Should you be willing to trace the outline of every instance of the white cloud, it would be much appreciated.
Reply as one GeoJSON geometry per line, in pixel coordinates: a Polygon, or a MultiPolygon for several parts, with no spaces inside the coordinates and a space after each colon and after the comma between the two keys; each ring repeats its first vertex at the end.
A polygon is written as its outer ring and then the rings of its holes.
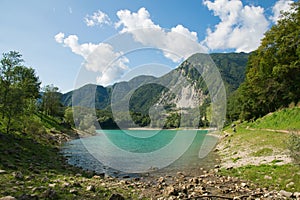
{"type": "Polygon", "coordinates": [[[61,32],[59,33],[56,35],[55,34],[55,38],[56,42],[61,43],[62,43],[65,35],[63,35],[65,34],[61,32]]]}
{"type": "Polygon", "coordinates": [[[264,14],[264,9],[259,6],[243,6],[241,0],[216,0],[213,2],[208,0],[204,0],[203,3],[209,10],[213,11],[214,15],[219,17],[221,21],[215,26],[214,30],[207,29],[207,36],[203,42],[206,46],[212,50],[221,49],[236,49],[237,52],[249,52],[255,50],[260,44],[261,39],[263,38],[264,34],[268,29],[269,23],[264,14]]]}
{"type": "Polygon", "coordinates": [[[281,17],[281,11],[286,12],[284,11],[289,11],[291,7],[291,4],[294,2],[290,0],[280,0],[278,1],[277,1],[275,5],[274,5],[272,9],[273,13],[273,14],[274,15],[269,18],[275,23],[277,23],[277,22],[281,17]]]}
{"type": "Polygon", "coordinates": [[[115,52],[113,47],[109,44],[103,43],[96,44],[88,43],[79,44],[77,35],[70,35],[65,38],[63,33],[59,33],[55,36],[55,40],[59,43],[61,43],[65,46],[70,48],[72,52],[83,57],[85,62],[83,64],[86,69],[93,72],[99,73],[97,79],[97,83],[104,86],[113,83],[116,79],[121,77],[128,68],[126,64],[130,61],[124,56],[122,52],[115,52]]]}
{"type": "Polygon", "coordinates": [[[198,41],[197,33],[189,31],[189,30],[181,25],[178,25],[167,31],[156,24],[150,19],[150,14],[145,8],[141,8],[135,13],[128,10],[121,10],[117,12],[119,20],[115,25],[117,29],[121,27],[120,33],[128,33],[132,35],[135,41],[140,43],[146,46],[150,46],[154,48],[157,48],[163,51],[165,56],[170,59],[174,62],[178,62],[189,57],[191,55],[197,52],[204,52],[204,48],[198,41]]]}
{"type": "Polygon", "coordinates": [[[87,15],[84,19],[85,22],[87,26],[92,27],[98,25],[102,26],[103,24],[107,24],[107,25],[111,24],[111,21],[107,14],[99,10],[95,12],[94,11],[93,15],[87,15]]]}

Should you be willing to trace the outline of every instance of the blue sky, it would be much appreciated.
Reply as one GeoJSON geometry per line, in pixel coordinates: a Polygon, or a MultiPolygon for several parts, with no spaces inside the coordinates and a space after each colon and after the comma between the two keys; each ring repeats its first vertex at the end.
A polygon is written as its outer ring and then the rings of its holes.
{"type": "Polygon", "coordinates": [[[158,76],[177,66],[183,60],[195,52],[249,52],[257,48],[263,35],[278,19],[280,10],[288,10],[291,0],[191,0],[187,1],[171,0],[160,1],[156,0],[91,0],[87,1],[55,0],[44,1],[28,0],[24,1],[10,0],[0,0],[0,52],[3,53],[12,50],[19,51],[23,56],[26,66],[30,66],[35,69],[43,85],[52,84],[59,87],[62,92],[70,91],[74,88],[74,84],[80,80],[79,86],[88,82],[108,85],[118,81],[128,79],[137,74],[150,74],[158,76]]]}

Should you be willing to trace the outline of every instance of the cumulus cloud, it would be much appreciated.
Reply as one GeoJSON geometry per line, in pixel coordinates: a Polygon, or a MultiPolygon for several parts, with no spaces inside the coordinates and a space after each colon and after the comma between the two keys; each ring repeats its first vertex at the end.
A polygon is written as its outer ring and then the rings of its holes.
{"type": "Polygon", "coordinates": [[[275,23],[277,23],[277,22],[281,17],[281,12],[289,11],[291,7],[291,4],[294,2],[290,0],[280,0],[276,2],[272,9],[273,13],[273,14],[274,15],[269,18],[275,23]]]}
{"type": "Polygon", "coordinates": [[[95,12],[94,11],[93,15],[87,15],[84,19],[85,22],[87,26],[92,27],[97,25],[102,26],[103,24],[107,24],[107,25],[111,24],[111,21],[107,14],[99,10],[95,12]]]}
{"type": "Polygon", "coordinates": [[[203,3],[209,10],[213,11],[214,15],[220,17],[220,22],[215,26],[213,31],[209,27],[207,30],[207,36],[203,42],[206,46],[212,50],[221,49],[236,49],[237,52],[249,52],[255,50],[260,44],[261,39],[263,38],[264,34],[268,29],[269,23],[264,14],[264,9],[259,6],[253,6],[243,5],[241,0],[216,0],[214,1],[204,0],[203,3]]]}
{"type": "Polygon", "coordinates": [[[115,52],[114,48],[109,44],[105,43],[101,43],[97,44],[87,43],[79,44],[77,35],[69,35],[67,38],[63,33],[59,33],[55,36],[55,40],[59,43],[63,44],[65,47],[69,47],[72,52],[83,57],[84,61],[83,66],[88,70],[99,74],[97,78],[97,83],[103,85],[107,85],[113,83],[116,79],[121,77],[125,72],[128,68],[127,64],[130,61],[124,56],[122,52],[115,52]]]}
{"type": "Polygon", "coordinates": [[[174,62],[178,62],[189,57],[191,55],[197,52],[204,52],[205,49],[198,41],[197,33],[189,30],[182,25],[178,25],[170,30],[166,30],[162,28],[151,20],[149,12],[144,8],[140,8],[136,13],[128,10],[121,10],[117,12],[119,20],[115,25],[117,29],[121,27],[120,33],[128,33],[132,35],[134,40],[142,44],[143,45],[148,46],[162,50],[165,56],[170,59],[174,62]]]}
{"type": "Polygon", "coordinates": [[[59,33],[56,35],[55,34],[55,38],[56,42],[61,43],[63,43],[63,40],[65,36],[64,33],[61,32],[59,33]]]}

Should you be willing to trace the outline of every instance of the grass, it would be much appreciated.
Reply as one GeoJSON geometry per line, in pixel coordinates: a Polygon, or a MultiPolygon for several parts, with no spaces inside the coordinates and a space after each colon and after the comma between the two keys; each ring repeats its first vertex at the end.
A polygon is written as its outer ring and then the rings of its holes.
{"type": "Polygon", "coordinates": [[[229,170],[222,169],[220,173],[227,176],[233,176],[241,178],[245,180],[250,180],[258,186],[267,188],[273,190],[284,190],[292,192],[300,192],[300,166],[289,164],[287,165],[266,165],[254,166],[250,165],[243,167],[238,168],[229,170]],[[293,181],[293,186],[287,187],[286,186],[293,181]],[[271,177],[273,179],[266,178],[266,176],[271,177]]]}
{"type": "Polygon", "coordinates": [[[265,116],[256,120],[254,123],[249,123],[249,126],[253,128],[264,128],[282,130],[289,130],[291,131],[296,130],[300,130],[300,107],[296,107],[292,108],[285,108],[281,110],[265,116]]]}
{"type": "Polygon", "coordinates": [[[273,149],[269,148],[263,148],[250,154],[252,156],[256,157],[267,156],[271,156],[273,153],[273,149]]]}
{"type": "MultiPolygon", "coordinates": [[[[220,152],[222,156],[229,157],[234,163],[242,157],[236,157],[232,158],[231,156],[238,156],[239,152],[246,152],[248,156],[255,157],[259,157],[270,156],[284,153],[288,155],[291,141],[291,134],[269,131],[264,129],[281,130],[293,130],[300,131],[300,107],[295,107],[293,108],[286,108],[263,117],[253,122],[244,122],[237,125],[235,134],[230,127],[225,128],[225,132],[229,133],[229,136],[225,137],[222,142],[224,144],[226,152],[224,153],[220,152]],[[251,131],[248,127],[253,128],[251,131]]],[[[221,169],[220,175],[233,176],[252,181],[256,186],[279,190],[284,190],[292,192],[300,192],[300,165],[295,163],[280,165],[276,165],[283,161],[275,159],[269,164],[262,164],[258,166],[251,165],[230,169],[221,169]]],[[[299,149],[299,142],[297,142],[297,146],[295,148],[299,149]]]]}
{"type": "Polygon", "coordinates": [[[65,163],[65,159],[59,152],[58,143],[49,140],[49,131],[54,128],[57,130],[67,130],[60,126],[59,122],[49,117],[43,117],[47,120],[40,123],[53,124],[47,127],[47,131],[43,132],[26,134],[20,133],[6,134],[0,133],[0,169],[5,171],[0,173],[0,198],[9,195],[18,198],[22,195],[34,195],[40,198],[45,199],[51,187],[56,193],[47,198],[54,199],[109,199],[112,193],[118,193],[127,198],[137,199],[138,192],[124,185],[114,187],[114,181],[109,182],[108,180],[92,178],[94,174],[71,166],[65,163]],[[86,188],[91,185],[95,186],[95,191],[88,191],[86,188]],[[75,195],[70,192],[71,189],[76,190],[75,195]],[[17,173],[22,175],[19,177],[14,175],[17,173]]]}

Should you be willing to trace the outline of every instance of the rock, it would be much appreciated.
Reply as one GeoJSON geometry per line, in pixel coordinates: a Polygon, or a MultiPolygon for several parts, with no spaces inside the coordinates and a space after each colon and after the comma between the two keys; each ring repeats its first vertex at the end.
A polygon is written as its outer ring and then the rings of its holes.
{"type": "Polygon", "coordinates": [[[245,182],[241,183],[241,187],[247,187],[247,183],[243,183],[245,182]]]}
{"type": "Polygon", "coordinates": [[[14,197],[10,196],[7,196],[0,198],[0,200],[18,200],[14,197]]]}
{"type": "Polygon", "coordinates": [[[293,195],[295,197],[298,199],[300,198],[300,192],[294,192],[293,195]]]}
{"type": "Polygon", "coordinates": [[[0,168],[0,174],[4,174],[7,173],[5,170],[1,170],[0,168]]]}
{"type": "Polygon", "coordinates": [[[62,185],[63,188],[69,187],[70,185],[70,183],[66,182],[65,181],[62,185]]]}
{"type": "Polygon", "coordinates": [[[96,191],[96,189],[94,185],[90,185],[86,187],[88,188],[85,190],[89,191],[94,192],[96,191]]]}
{"type": "Polygon", "coordinates": [[[80,183],[79,182],[75,182],[71,185],[74,187],[82,187],[80,183]]]}
{"type": "Polygon", "coordinates": [[[53,199],[57,199],[58,197],[56,191],[53,189],[48,189],[41,195],[45,198],[53,199]]]}
{"type": "Polygon", "coordinates": [[[108,199],[111,200],[125,200],[125,199],[122,195],[118,194],[112,194],[110,198],[108,199]]]}
{"type": "Polygon", "coordinates": [[[171,196],[172,195],[177,196],[178,195],[178,191],[172,186],[168,186],[165,190],[164,192],[167,196],[171,196]]]}
{"type": "Polygon", "coordinates": [[[272,177],[267,175],[265,175],[264,178],[266,180],[272,180],[272,177]]]}
{"type": "Polygon", "coordinates": [[[30,195],[25,194],[21,195],[18,199],[19,200],[38,200],[39,199],[37,195],[30,195]]]}
{"type": "Polygon", "coordinates": [[[165,181],[164,177],[160,177],[157,182],[160,183],[166,182],[165,181]]]}
{"type": "Polygon", "coordinates": [[[219,165],[215,165],[214,168],[218,169],[218,168],[222,167],[219,165]]]}
{"type": "Polygon", "coordinates": [[[78,194],[78,190],[74,189],[70,189],[69,193],[70,192],[72,194],[78,195],[76,194],[78,194]]]}
{"type": "Polygon", "coordinates": [[[44,183],[49,181],[49,178],[47,177],[45,177],[40,181],[44,182],[44,183]]]}
{"type": "Polygon", "coordinates": [[[278,193],[281,195],[281,196],[289,198],[293,195],[293,193],[282,190],[278,193]]]}
{"type": "Polygon", "coordinates": [[[286,187],[286,188],[290,188],[290,187],[294,186],[294,182],[291,182],[287,184],[286,187]]]}
{"type": "Polygon", "coordinates": [[[56,185],[57,184],[53,183],[48,185],[50,188],[54,188],[56,185]]]}
{"type": "Polygon", "coordinates": [[[24,177],[22,173],[23,172],[17,171],[19,172],[14,172],[13,175],[16,179],[22,180],[24,177]]]}
{"type": "Polygon", "coordinates": [[[192,178],[188,181],[191,183],[193,183],[198,184],[199,182],[198,178],[194,177],[195,178],[192,178]]]}

